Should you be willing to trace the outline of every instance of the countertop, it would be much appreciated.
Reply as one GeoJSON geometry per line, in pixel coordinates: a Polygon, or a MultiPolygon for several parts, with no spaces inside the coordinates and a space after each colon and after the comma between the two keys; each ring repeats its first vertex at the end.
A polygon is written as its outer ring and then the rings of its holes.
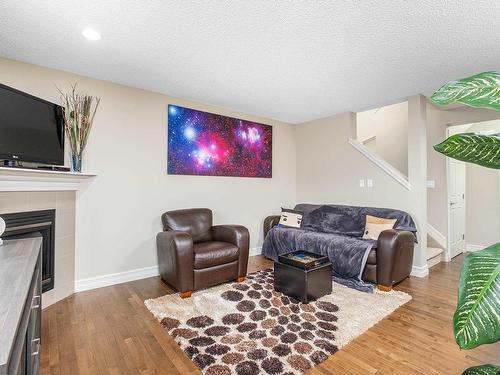
{"type": "Polygon", "coordinates": [[[23,313],[27,297],[29,292],[33,274],[41,247],[42,241],[42,237],[33,237],[24,239],[6,240],[0,247],[0,368],[6,364],[8,360],[14,344],[16,335],[23,313]]]}

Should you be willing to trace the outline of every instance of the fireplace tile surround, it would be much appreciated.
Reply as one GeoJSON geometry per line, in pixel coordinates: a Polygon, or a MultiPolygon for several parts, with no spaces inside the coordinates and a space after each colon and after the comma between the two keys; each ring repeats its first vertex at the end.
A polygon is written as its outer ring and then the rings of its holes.
{"type": "Polygon", "coordinates": [[[35,192],[0,192],[0,215],[7,213],[33,211],[51,209],[56,209],[55,246],[55,284],[53,289],[43,294],[42,302],[44,308],[74,293],[75,265],[75,200],[76,196],[75,191],[40,191],[35,192]]]}

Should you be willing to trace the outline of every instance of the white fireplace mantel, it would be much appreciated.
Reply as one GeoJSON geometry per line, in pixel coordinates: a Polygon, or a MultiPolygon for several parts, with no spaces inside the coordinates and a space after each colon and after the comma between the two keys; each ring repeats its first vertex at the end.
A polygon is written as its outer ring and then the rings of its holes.
{"type": "Polygon", "coordinates": [[[81,183],[96,176],[95,174],[68,172],[51,171],[43,170],[0,167],[0,192],[39,191],[75,191],[79,189],[81,183]]]}

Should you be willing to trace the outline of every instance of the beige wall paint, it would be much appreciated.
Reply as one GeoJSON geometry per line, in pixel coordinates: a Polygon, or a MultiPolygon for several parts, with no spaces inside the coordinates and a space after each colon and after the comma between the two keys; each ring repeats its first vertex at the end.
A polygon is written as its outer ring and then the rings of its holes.
{"type": "Polygon", "coordinates": [[[386,207],[392,207],[402,209],[406,209],[407,190],[401,185],[373,164],[347,142],[352,133],[352,127],[355,122],[355,113],[344,113],[338,115],[301,124],[297,128],[297,202],[314,203],[329,203],[363,205],[386,207]],[[374,188],[359,188],[359,180],[371,178],[374,182],[374,188]]]}
{"type": "Polygon", "coordinates": [[[386,106],[362,112],[356,113],[357,127],[357,140],[363,142],[374,137],[376,139],[364,144],[387,162],[393,166],[406,176],[408,175],[408,102],[404,102],[386,106]]]}
{"type": "Polygon", "coordinates": [[[485,246],[500,242],[500,221],[499,180],[499,171],[492,169],[488,169],[477,165],[467,164],[466,169],[466,238],[467,244],[485,246]]]}
{"type": "MultiPolygon", "coordinates": [[[[500,190],[499,171],[494,169],[485,168],[475,164],[467,163],[466,166],[466,240],[468,245],[485,246],[500,242],[500,190]]],[[[500,120],[495,120],[491,121],[481,122],[465,126],[464,132],[479,132],[488,131],[500,133],[500,120]]]]}
{"type": "Polygon", "coordinates": [[[348,139],[356,137],[356,115],[352,113],[345,113],[305,123],[298,125],[296,133],[297,143],[297,203],[329,203],[365,206],[391,207],[409,212],[415,220],[420,234],[415,254],[414,265],[420,267],[425,265],[425,256],[422,249],[426,249],[426,215],[424,207],[426,207],[425,180],[426,157],[425,150],[425,108],[422,108],[422,96],[411,97],[412,102],[411,121],[420,130],[411,135],[415,140],[412,145],[412,153],[416,153],[409,164],[409,176],[413,189],[409,191],[376,166],[348,143],[348,139]],[[359,183],[360,179],[372,179],[374,183],[373,188],[360,188],[359,183]]]}
{"type": "Polygon", "coordinates": [[[460,107],[455,109],[445,110],[441,109],[430,103],[427,103],[427,158],[428,180],[435,180],[435,188],[429,189],[427,191],[428,222],[439,231],[442,235],[446,236],[448,223],[447,214],[446,158],[441,154],[435,151],[432,146],[441,142],[446,138],[446,127],[449,125],[455,125],[468,124],[491,120],[500,119],[500,114],[490,110],[467,107],[460,107]]]}
{"type": "Polygon", "coordinates": [[[155,235],[161,230],[160,215],[167,210],[191,207],[210,207],[214,212],[215,223],[238,223],[248,227],[251,234],[251,248],[259,247],[262,243],[262,223],[265,216],[279,211],[280,206],[291,206],[295,204],[295,128],[289,124],[188,101],[54,70],[4,59],[0,59],[0,82],[54,102],[59,102],[56,86],[66,90],[75,81],[79,88],[102,99],[84,159],[84,171],[96,173],[98,177],[86,183],[77,195],[76,212],[76,267],[75,272],[77,280],[157,265],[155,235]],[[166,175],[167,106],[170,103],[273,125],[273,179],[219,177],[181,176],[166,175]]]}

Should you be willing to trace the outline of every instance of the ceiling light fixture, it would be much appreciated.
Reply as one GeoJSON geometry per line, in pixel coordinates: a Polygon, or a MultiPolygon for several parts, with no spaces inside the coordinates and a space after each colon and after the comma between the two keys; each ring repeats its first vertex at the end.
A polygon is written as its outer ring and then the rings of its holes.
{"type": "Polygon", "coordinates": [[[86,38],[94,41],[101,40],[102,38],[101,34],[97,31],[91,28],[87,28],[82,30],[82,35],[86,38]]]}

